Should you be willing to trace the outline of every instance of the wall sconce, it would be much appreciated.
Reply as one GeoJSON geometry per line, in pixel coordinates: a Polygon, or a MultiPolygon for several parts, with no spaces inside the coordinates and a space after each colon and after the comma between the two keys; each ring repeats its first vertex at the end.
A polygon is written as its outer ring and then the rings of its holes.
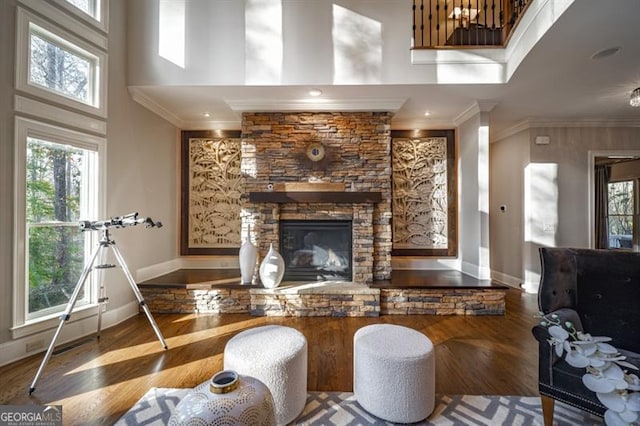
{"type": "Polygon", "coordinates": [[[629,102],[632,107],[640,107],[640,88],[636,88],[636,89],[632,91],[629,102]]]}

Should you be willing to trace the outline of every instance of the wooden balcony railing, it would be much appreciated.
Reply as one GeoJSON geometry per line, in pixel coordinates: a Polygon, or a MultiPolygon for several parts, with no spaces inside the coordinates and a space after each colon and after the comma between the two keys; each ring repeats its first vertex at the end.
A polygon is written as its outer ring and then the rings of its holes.
{"type": "Polygon", "coordinates": [[[469,46],[504,46],[510,34],[527,7],[534,0],[413,0],[413,49],[458,47],[469,46]]]}

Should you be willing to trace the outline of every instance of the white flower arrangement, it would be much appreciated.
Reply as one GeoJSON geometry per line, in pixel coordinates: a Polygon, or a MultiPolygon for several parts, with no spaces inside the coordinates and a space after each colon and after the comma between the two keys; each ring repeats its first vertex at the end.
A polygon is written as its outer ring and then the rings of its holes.
{"type": "Polygon", "coordinates": [[[633,425],[640,420],[640,389],[640,380],[636,374],[629,373],[628,369],[639,370],[636,366],[625,361],[626,357],[622,355],[616,348],[608,343],[612,339],[608,337],[598,337],[576,330],[572,322],[566,322],[562,325],[560,318],[555,314],[543,316],[540,325],[547,327],[550,337],[548,341],[559,358],[565,353],[565,362],[574,367],[587,369],[582,379],[584,385],[590,390],[596,393],[597,398],[607,409],[604,416],[605,423],[609,426],[633,425]]]}

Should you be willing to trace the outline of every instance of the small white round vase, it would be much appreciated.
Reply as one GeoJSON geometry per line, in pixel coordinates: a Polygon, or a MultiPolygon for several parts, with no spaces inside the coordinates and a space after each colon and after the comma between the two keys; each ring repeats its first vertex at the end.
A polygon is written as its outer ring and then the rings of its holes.
{"type": "Polygon", "coordinates": [[[276,425],[274,404],[272,394],[264,383],[253,377],[241,375],[231,370],[224,370],[217,373],[209,380],[197,386],[180,401],[176,406],[168,424],[173,426],[200,425],[231,425],[246,426],[263,425],[267,426],[276,425]]]}
{"type": "Polygon", "coordinates": [[[277,250],[273,248],[273,244],[271,244],[268,252],[260,265],[259,274],[261,282],[265,288],[276,288],[281,282],[283,278],[285,270],[285,266],[283,258],[277,250]]]}

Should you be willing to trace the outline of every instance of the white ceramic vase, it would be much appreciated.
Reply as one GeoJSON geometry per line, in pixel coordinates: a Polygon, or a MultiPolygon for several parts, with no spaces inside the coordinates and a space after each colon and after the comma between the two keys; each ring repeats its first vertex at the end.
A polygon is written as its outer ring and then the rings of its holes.
{"type": "Polygon", "coordinates": [[[274,288],[278,286],[282,280],[285,270],[284,260],[278,251],[273,248],[273,244],[271,244],[268,252],[262,262],[259,271],[260,280],[265,288],[274,288]]]}
{"type": "Polygon", "coordinates": [[[272,394],[266,385],[258,379],[248,376],[240,375],[236,372],[231,370],[224,370],[217,373],[209,380],[197,386],[182,399],[176,406],[168,424],[173,426],[184,425],[226,425],[253,426],[257,424],[264,425],[276,425],[275,410],[272,394]]]}
{"type": "Polygon", "coordinates": [[[239,262],[241,277],[241,284],[252,284],[258,257],[258,249],[248,238],[241,246],[239,250],[239,262]]]}

